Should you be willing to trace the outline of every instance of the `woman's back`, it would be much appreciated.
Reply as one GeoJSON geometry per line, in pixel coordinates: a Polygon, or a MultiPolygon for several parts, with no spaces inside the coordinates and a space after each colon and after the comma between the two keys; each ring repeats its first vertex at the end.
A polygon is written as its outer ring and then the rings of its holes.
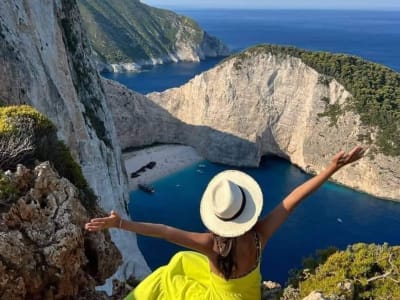
{"type": "MultiPolygon", "coordinates": [[[[245,276],[252,271],[258,266],[261,254],[261,246],[259,237],[257,231],[250,231],[238,237],[232,238],[232,244],[229,255],[231,255],[233,262],[233,268],[231,273],[228,277],[228,279],[231,279],[245,276]]],[[[220,242],[218,236],[215,236],[213,250],[212,255],[208,255],[210,262],[210,268],[212,272],[224,278],[223,272],[218,262],[219,257],[221,260],[221,248],[219,244],[220,242]]]]}

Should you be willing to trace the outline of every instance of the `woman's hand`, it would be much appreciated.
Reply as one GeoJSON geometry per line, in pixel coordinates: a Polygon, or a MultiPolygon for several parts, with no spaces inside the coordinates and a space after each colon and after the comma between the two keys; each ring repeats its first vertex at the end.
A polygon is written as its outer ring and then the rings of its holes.
{"type": "Polygon", "coordinates": [[[356,161],[362,157],[366,149],[361,146],[356,146],[348,153],[344,152],[346,151],[341,151],[335,155],[332,159],[331,165],[337,170],[346,165],[352,163],[356,161]]]}
{"type": "Polygon", "coordinates": [[[98,231],[110,228],[118,228],[120,224],[121,218],[118,213],[114,212],[116,211],[111,211],[110,216],[108,217],[92,219],[87,223],[85,225],[85,229],[89,231],[98,231]]]}
{"type": "Polygon", "coordinates": [[[342,167],[355,161],[356,161],[362,157],[365,151],[364,147],[357,146],[348,153],[342,151],[338,153],[333,157],[331,162],[328,167],[321,171],[318,175],[314,176],[302,184],[297,187],[279,204],[264,218],[258,221],[255,228],[261,235],[261,243],[263,248],[269,239],[287,218],[289,215],[303,199],[315,191],[325,182],[338,170],[342,167]]]}

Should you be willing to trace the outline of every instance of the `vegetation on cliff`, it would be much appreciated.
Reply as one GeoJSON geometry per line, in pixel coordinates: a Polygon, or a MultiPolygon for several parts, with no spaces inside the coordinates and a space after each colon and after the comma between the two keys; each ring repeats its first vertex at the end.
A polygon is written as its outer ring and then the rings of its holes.
{"type": "Polygon", "coordinates": [[[6,176],[2,170],[0,170],[0,213],[4,211],[7,211],[11,204],[15,202],[18,198],[20,196],[20,192],[18,187],[6,176]]]}
{"type": "Polygon", "coordinates": [[[182,43],[193,44],[200,48],[201,44],[205,39],[209,39],[211,44],[217,49],[224,47],[220,41],[207,35],[193,20],[187,17],[178,15],[173,12],[148,6],[137,0],[111,0],[107,1],[99,0],[79,0],[78,2],[83,21],[88,33],[92,46],[102,61],[109,63],[137,62],[168,57],[168,55],[176,53],[177,47],[177,43],[182,43]]]}
{"type": "Polygon", "coordinates": [[[65,16],[61,20],[61,26],[63,30],[63,37],[66,48],[68,51],[73,66],[72,77],[73,83],[80,100],[84,107],[83,115],[85,118],[86,124],[94,129],[98,138],[102,140],[108,148],[112,148],[112,144],[110,134],[107,130],[102,117],[104,115],[102,103],[102,93],[98,91],[98,85],[100,80],[99,76],[93,67],[90,60],[84,58],[90,55],[90,51],[89,42],[82,33],[81,22],[78,9],[75,2],[67,0],[62,0],[65,16]]]}
{"type": "Polygon", "coordinates": [[[327,85],[333,78],[341,84],[351,93],[353,97],[347,104],[339,108],[336,104],[331,105],[327,104],[327,108],[324,115],[331,117],[332,125],[343,111],[350,109],[359,114],[364,125],[371,126],[378,129],[376,144],[381,152],[386,155],[395,156],[400,155],[400,74],[382,65],[370,62],[357,57],[343,54],[334,54],[327,52],[318,52],[308,51],[291,47],[271,45],[258,45],[232,57],[236,59],[235,66],[240,69],[244,59],[253,57],[258,54],[267,53],[283,58],[290,56],[300,58],[303,62],[323,75],[318,83],[327,85]]]}
{"type": "MultiPolygon", "coordinates": [[[[24,105],[19,106],[14,106],[0,107],[0,164],[1,172],[5,171],[9,169],[14,170],[17,164],[21,163],[25,165],[33,165],[35,160],[44,161],[50,161],[61,176],[70,180],[80,190],[82,204],[88,209],[93,208],[96,202],[96,197],[84,177],[80,166],[75,161],[71,153],[65,144],[57,138],[56,132],[56,128],[49,119],[30,106],[24,105]]],[[[16,187],[10,186],[8,181],[4,174],[0,172],[0,201],[3,205],[10,204],[17,195],[19,190],[16,187]]]]}
{"type": "MultiPolygon", "coordinates": [[[[308,295],[313,291],[321,291],[324,295],[328,295],[350,299],[362,300],[363,299],[400,299],[400,246],[395,246],[358,243],[347,247],[345,251],[338,251],[333,248],[331,248],[318,252],[315,258],[311,257],[304,260],[303,265],[304,269],[301,271],[295,271],[289,282],[298,292],[299,299],[308,295]]],[[[291,288],[292,294],[294,296],[293,288],[291,288]]]]}

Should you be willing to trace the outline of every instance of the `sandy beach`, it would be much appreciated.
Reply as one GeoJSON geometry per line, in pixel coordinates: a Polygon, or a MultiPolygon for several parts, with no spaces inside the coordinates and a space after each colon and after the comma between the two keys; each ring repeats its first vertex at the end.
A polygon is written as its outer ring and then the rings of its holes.
{"type": "Polygon", "coordinates": [[[129,190],[135,190],[138,188],[138,184],[149,184],[161,178],[169,175],[204,159],[190,146],[178,145],[160,145],[122,154],[124,159],[129,181],[129,190]],[[151,162],[155,162],[155,164],[152,168],[144,167],[151,162]],[[137,177],[131,179],[131,173],[135,173],[137,177]]]}

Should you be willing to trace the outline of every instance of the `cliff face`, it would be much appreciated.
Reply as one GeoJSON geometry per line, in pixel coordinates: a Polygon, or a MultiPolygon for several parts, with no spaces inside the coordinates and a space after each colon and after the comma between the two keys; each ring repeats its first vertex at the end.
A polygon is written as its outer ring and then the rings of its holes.
{"type": "Polygon", "coordinates": [[[78,2],[91,43],[99,61],[106,64],[101,66],[114,72],[140,69],[142,65],[150,65],[181,61],[198,61],[207,57],[225,56],[229,54],[229,50],[221,41],[205,32],[191,19],[166,10],[154,8],[146,5],[137,0],[111,0],[107,1],[97,0],[79,0],[78,2]]]}
{"type": "Polygon", "coordinates": [[[184,129],[186,125],[177,119],[166,110],[151,101],[142,94],[135,92],[112,80],[103,79],[103,84],[107,97],[109,107],[113,114],[116,128],[121,147],[123,149],[145,145],[150,145],[157,142],[162,143],[184,143],[185,138],[181,135],[191,131],[184,129]]]}
{"type": "MultiPolygon", "coordinates": [[[[119,86],[119,103],[125,102],[124,110],[129,111],[131,115],[124,115],[120,110],[112,111],[123,147],[138,146],[155,142],[166,142],[187,144],[196,148],[199,153],[211,161],[238,166],[257,166],[262,155],[273,154],[285,158],[308,172],[317,172],[326,165],[328,159],[341,149],[349,149],[360,142],[358,137],[367,136],[373,140],[376,129],[363,126],[358,115],[349,110],[338,116],[335,123],[327,116],[323,116],[328,105],[336,104],[342,105],[349,101],[351,94],[335,80],[324,82],[323,76],[305,64],[300,59],[288,56],[283,57],[265,53],[259,53],[255,55],[233,57],[207,72],[200,74],[183,86],[160,93],[147,94],[149,101],[137,94],[133,95],[119,86]],[[149,116],[149,121],[140,122],[142,130],[131,135],[122,128],[139,121],[144,116],[149,116]],[[159,131],[153,131],[155,121],[159,131]],[[154,110],[158,117],[152,118],[154,110]]],[[[377,153],[373,155],[368,155],[355,165],[344,169],[334,176],[335,180],[350,187],[364,191],[380,197],[400,199],[400,161],[399,157],[390,157],[377,153]]],[[[112,97],[113,93],[108,86],[105,91],[112,97]]]]}
{"type": "MultiPolygon", "coordinates": [[[[66,0],[58,1],[33,1],[13,0],[15,1],[0,1],[0,99],[5,104],[30,104],[52,120],[58,129],[59,136],[70,148],[76,160],[81,164],[83,172],[90,185],[98,196],[101,206],[106,210],[116,209],[126,217],[125,204],[128,198],[127,191],[127,180],[111,115],[106,103],[102,85],[98,75],[89,58],[91,53],[89,45],[81,26],[80,15],[75,1],[66,0]]],[[[135,275],[142,278],[149,270],[136,246],[135,236],[121,233],[112,233],[112,237],[121,249],[126,265],[131,265],[127,270],[135,269],[135,275]]]]}
{"type": "Polygon", "coordinates": [[[60,178],[56,172],[51,168],[49,163],[42,163],[33,170],[28,170],[20,164],[15,173],[10,172],[6,175],[12,185],[17,187],[22,195],[0,218],[0,299],[59,299],[74,298],[85,293],[94,292],[95,285],[102,283],[115,272],[121,262],[121,256],[117,249],[111,241],[108,232],[99,232],[89,235],[83,228],[84,223],[88,220],[89,215],[80,202],[78,190],[65,178],[60,178]]]}

